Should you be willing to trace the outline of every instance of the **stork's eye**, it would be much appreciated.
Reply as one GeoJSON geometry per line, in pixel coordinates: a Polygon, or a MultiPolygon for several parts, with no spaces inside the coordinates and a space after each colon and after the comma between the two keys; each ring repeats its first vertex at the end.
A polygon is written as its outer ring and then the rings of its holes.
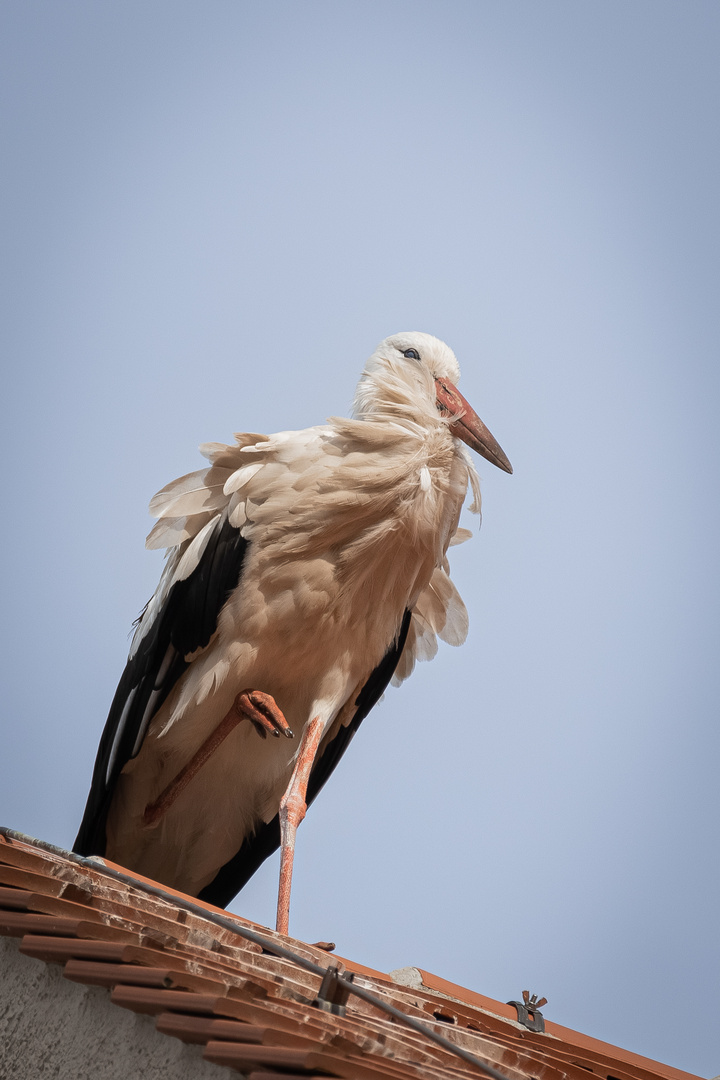
{"type": "Polygon", "coordinates": [[[405,358],[416,360],[420,361],[420,356],[417,350],[413,348],[409,348],[402,353],[405,358]]]}

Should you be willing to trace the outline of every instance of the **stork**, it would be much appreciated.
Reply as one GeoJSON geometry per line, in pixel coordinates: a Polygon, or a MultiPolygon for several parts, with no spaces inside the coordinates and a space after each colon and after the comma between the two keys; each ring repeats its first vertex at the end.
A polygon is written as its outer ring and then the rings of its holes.
{"type": "Polygon", "coordinates": [[[456,646],[466,638],[468,613],[448,574],[447,548],[471,535],[457,525],[469,484],[479,512],[479,481],[465,444],[508,473],[513,471],[502,449],[458,390],[459,367],[451,348],[428,334],[408,331],[385,339],[368,360],[357,388],[352,419],[332,418],[324,425],[271,435],[237,434],[234,446],[211,442],[199,448],[211,465],[168,484],[150,501],[151,512],[159,519],[146,540],[149,548],[168,548],[167,561],[157,589],[138,620],[129,655],[100,742],[87,804],[74,851],[103,856],[190,895],[224,907],[272,852],[282,847],[277,930],[287,934],[295,833],[307,807],[327,780],[360,724],[391,682],[399,683],[437,650],[437,636],[456,646]]]}

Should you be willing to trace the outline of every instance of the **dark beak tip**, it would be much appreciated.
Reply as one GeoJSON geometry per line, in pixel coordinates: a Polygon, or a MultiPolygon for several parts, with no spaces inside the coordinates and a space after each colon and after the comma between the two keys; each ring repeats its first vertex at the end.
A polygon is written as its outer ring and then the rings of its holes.
{"type": "Polygon", "coordinates": [[[496,444],[492,447],[485,446],[476,448],[480,455],[501,470],[509,474],[513,474],[513,467],[501,447],[496,444]]]}

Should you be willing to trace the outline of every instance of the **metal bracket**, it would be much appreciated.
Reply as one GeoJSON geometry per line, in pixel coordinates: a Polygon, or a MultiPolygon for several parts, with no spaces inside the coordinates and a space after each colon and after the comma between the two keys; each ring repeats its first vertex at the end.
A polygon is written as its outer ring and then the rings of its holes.
{"type": "Polygon", "coordinates": [[[545,1025],[543,1016],[539,1009],[548,1002],[544,997],[538,1000],[537,995],[530,995],[529,991],[522,991],[523,1002],[513,1000],[506,1003],[516,1008],[518,1022],[533,1032],[545,1032],[545,1025]]]}
{"type": "Polygon", "coordinates": [[[343,983],[354,981],[354,972],[343,972],[343,981],[339,980],[340,970],[339,965],[330,965],[325,971],[317,997],[313,1003],[314,1006],[323,1010],[343,1017],[346,1012],[346,1006],[350,991],[343,983]]]}

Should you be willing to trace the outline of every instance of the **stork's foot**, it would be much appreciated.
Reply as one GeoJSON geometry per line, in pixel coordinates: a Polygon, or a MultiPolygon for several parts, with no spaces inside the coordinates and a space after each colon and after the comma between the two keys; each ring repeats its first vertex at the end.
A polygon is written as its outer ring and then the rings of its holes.
{"type": "Polygon", "coordinates": [[[290,728],[282,712],[271,695],[264,692],[252,689],[246,689],[236,697],[234,707],[241,716],[250,720],[258,734],[265,739],[269,733],[278,738],[281,734],[288,738],[294,738],[294,734],[290,728]]]}

